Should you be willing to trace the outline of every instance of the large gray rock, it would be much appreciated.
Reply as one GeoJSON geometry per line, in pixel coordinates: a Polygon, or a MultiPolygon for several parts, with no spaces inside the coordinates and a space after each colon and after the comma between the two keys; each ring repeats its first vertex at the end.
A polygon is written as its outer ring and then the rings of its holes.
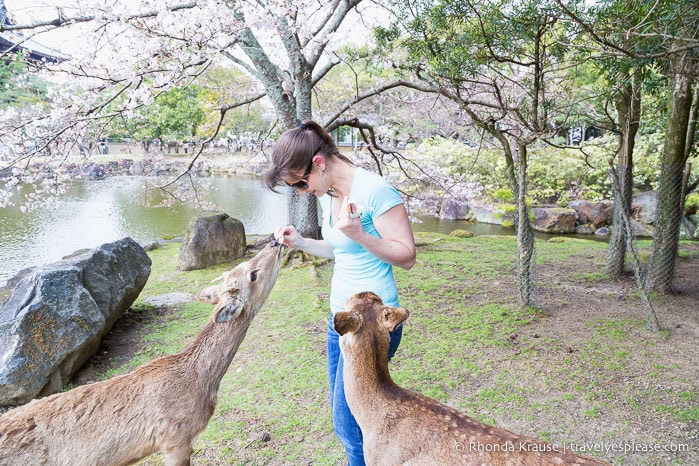
{"type": "Polygon", "coordinates": [[[596,202],[595,201],[579,200],[569,202],[569,207],[575,210],[578,215],[578,223],[583,225],[588,224],[592,225],[595,229],[604,226],[612,224],[613,214],[613,202],[608,200],[596,202]]]}
{"type": "Polygon", "coordinates": [[[575,233],[581,235],[589,235],[593,234],[596,230],[594,226],[595,225],[589,224],[578,224],[575,229],[575,233]]]}
{"type": "Polygon", "coordinates": [[[649,191],[640,193],[634,196],[632,202],[632,214],[637,221],[646,224],[655,224],[657,218],[658,208],[658,193],[655,191],[649,191]]]}
{"type": "Polygon", "coordinates": [[[21,280],[15,282],[9,298],[0,306],[0,405],[13,405],[25,403],[34,398],[59,392],[87,359],[94,354],[103,335],[107,333],[115,322],[132,304],[143,288],[150,274],[151,261],[143,248],[129,237],[91,250],[81,251],[59,262],[23,271],[21,280]]]}
{"type": "MultiPolygon", "coordinates": [[[[699,215],[695,214],[692,214],[687,217],[689,221],[694,226],[693,233],[688,237],[695,239],[699,239],[699,215]]],[[[691,231],[691,227],[687,228],[691,231]]]]}
{"type": "Polygon", "coordinates": [[[444,219],[456,220],[467,219],[469,218],[469,206],[467,203],[451,197],[445,197],[440,205],[439,218],[444,219]]]}
{"type": "Polygon", "coordinates": [[[689,238],[693,237],[697,229],[696,225],[692,222],[689,218],[682,215],[680,221],[680,232],[683,237],[689,238]]]}
{"type": "Polygon", "coordinates": [[[185,271],[203,269],[218,264],[230,262],[244,255],[246,246],[246,238],[243,223],[222,212],[209,211],[203,213],[196,217],[190,222],[187,232],[180,248],[178,264],[179,270],[185,271]]]}
{"type": "Polygon", "coordinates": [[[532,212],[535,218],[531,223],[533,229],[539,231],[551,233],[574,233],[577,222],[577,214],[575,210],[571,209],[553,207],[555,208],[533,207],[532,212]]]}
{"type": "Polygon", "coordinates": [[[651,225],[645,224],[632,219],[630,222],[631,223],[632,235],[635,237],[652,237],[654,232],[654,227],[651,225]]]}

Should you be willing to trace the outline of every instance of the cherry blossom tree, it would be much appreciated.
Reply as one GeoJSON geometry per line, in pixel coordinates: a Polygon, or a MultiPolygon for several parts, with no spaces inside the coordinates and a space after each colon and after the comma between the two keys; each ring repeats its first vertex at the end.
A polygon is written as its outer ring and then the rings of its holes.
{"type": "Polygon", "coordinates": [[[114,4],[93,0],[70,2],[69,6],[47,9],[34,5],[30,9],[20,5],[7,11],[8,20],[0,26],[0,33],[17,45],[5,51],[4,55],[20,53],[47,37],[47,33],[62,30],[80,46],[71,47],[70,57],[57,52],[58,59],[30,63],[33,75],[49,83],[43,102],[20,106],[6,106],[0,113],[0,139],[7,150],[0,168],[13,175],[6,178],[0,194],[0,202],[10,203],[12,189],[17,183],[41,181],[38,194],[45,192],[60,193],[72,175],[68,155],[78,151],[78,146],[92,146],[105,135],[109,125],[116,121],[126,121],[139,109],[151,104],[156,97],[174,88],[190,84],[219,58],[220,53],[216,45],[237,33],[241,27],[238,21],[229,21],[230,8],[219,2],[192,2],[168,6],[163,2],[118,2],[114,4]],[[40,173],[32,168],[41,165],[40,173]]]}
{"type": "MultiPolygon", "coordinates": [[[[265,98],[278,118],[277,132],[295,126],[303,119],[313,117],[313,91],[330,70],[339,65],[345,65],[342,46],[369,37],[367,33],[358,38],[351,33],[369,30],[381,10],[376,3],[359,0],[264,0],[256,1],[222,0],[192,0],[176,3],[159,0],[136,0],[125,2],[109,2],[102,0],[66,0],[53,8],[17,7],[7,11],[11,22],[0,25],[0,34],[12,34],[31,39],[56,30],[80,30],[80,47],[74,47],[69,60],[36,64],[42,78],[53,83],[47,95],[48,104],[5,108],[0,115],[0,139],[13,149],[13,155],[0,168],[13,169],[14,181],[6,183],[0,202],[9,202],[8,189],[14,183],[31,180],[30,167],[39,156],[48,157],[41,163],[53,163],[54,180],[49,189],[58,190],[63,183],[62,177],[65,155],[74,150],[79,141],[93,141],[102,137],[112,122],[130,120],[137,110],[150,105],[158,95],[196,82],[207,69],[220,64],[237,67],[256,80],[257,86],[242,85],[231,101],[223,103],[219,109],[219,122],[210,133],[209,140],[215,138],[228,111],[265,98]]],[[[396,79],[371,87],[354,89],[352,97],[320,121],[331,130],[343,124],[361,127],[372,133],[373,125],[351,111],[357,104],[388,90],[411,85],[406,79],[396,79]]],[[[302,197],[292,189],[289,198],[289,220],[305,235],[317,235],[316,198],[302,197]]],[[[190,164],[190,169],[199,155],[194,154],[190,164]]]]}

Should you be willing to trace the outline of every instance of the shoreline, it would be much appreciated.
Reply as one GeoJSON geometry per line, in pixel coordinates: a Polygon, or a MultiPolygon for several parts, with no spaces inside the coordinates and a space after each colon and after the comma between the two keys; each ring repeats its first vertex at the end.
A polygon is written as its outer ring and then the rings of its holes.
{"type": "MultiPolygon", "coordinates": [[[[144,152],[139,144],[110,143],[108,154],[92,154],[86,157],[74,155],[63,161],[68,164],[69,176],[73,179],[97,180],[119,175],[177,177],[187,173],[204,178],[222,174],[258,176],[267,168],[269,162],[263,150],[230,153],[224,148],[209,149],[198,154],[188,149],[181,152],[144,152]]],[[[501,226],[510,220],[507,205],[489,202],[483,199],[466,199],[426,192],[405,201],[412,218],[422,221],[426,218],[501,226]]],[[[537,218],[533,225],[535,232],[543,234],[573,236],[592,239],[608,239],[612,219],[608,212],[591,212],[603,216],[587,224],[583,218],[590,215],[590,210],[612,210],[598,205],[612,201],[593,202],[580,200],[574,202],[588,205],[574,208],[561,208],[553,206],[534,206],[537,218]]],[[[37,175],[47,177],[54,174],[48,162],[43,164],[40,157],[29,168],[37,175]]],[[[634,235],[638,237],[653,237],[653,225],[634,221],[634,235]]],[[[345,148],[349,154],[355,151],[350,148],[345,148]]],[[[692,231],[686,238],[691,239],[692,231]]]]}

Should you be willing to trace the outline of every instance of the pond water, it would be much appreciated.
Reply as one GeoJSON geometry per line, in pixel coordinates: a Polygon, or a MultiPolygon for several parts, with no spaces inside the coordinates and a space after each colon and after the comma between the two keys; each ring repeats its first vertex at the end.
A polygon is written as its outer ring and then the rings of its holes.
{"type": "MultiPolygon", "coordinates": [[[[155,207],[163,198],[155,191],[143,192],[149,182],[151,186],[158,180],[148,177],[116,176],[97,181],[75,181],[66,193],[49,205],[24,214],[18,207],[0,208],[0,287],[21,269],[53,262],[80,249],[91,248],[129,236],[141,243],[158,239],[183,236],[191,219],[203,209],[179,203],[169,207],[155,207]]],[[[235,175],[219,175],[197,180],[198,190],[205,200],[243,223],[247,235],[271,234],[277,226],[286,223],[287,215],[285,187],[277,195],[264,187],[260,178],[235,175]]],[[[480,224],[423,217],[422,222],[413,224],[414,231],[450,232],[457,228],[468,229],[476,235],[511,235],[514,231],[497,225],[480,224]]],[[[16,196],[24,196],[31,191],[25,186],[16,196]]]]}
{"type": "MultiPolygon", "coordinates": [[[[141,243],[163,238],[183,236],[191,219],[203,209],[179,203],[169,207],[155,207],[163,198],[155,191],[144,192],[147,183],[153,184],[156,179],[144,177],[117,176],[97,181],[79,181],[72,183],[67,193],[61,196],[49,205],[24,214],[17,207],[0,208],[0,265],[0,286],[18,271],[27,267],[54,262],[79,249],[91,248],[129,236],[141,243]]],[[[247,235],[271,233],[278,224],[286,219],[286,199],[284,194],[276,194],[263,187],[259,177],[217,176],[201,180],[200,194],[217,208],[242,221],[247,235]]],[[[17,196],[23,196],[30,191],[26,186],[17,196]]]]}

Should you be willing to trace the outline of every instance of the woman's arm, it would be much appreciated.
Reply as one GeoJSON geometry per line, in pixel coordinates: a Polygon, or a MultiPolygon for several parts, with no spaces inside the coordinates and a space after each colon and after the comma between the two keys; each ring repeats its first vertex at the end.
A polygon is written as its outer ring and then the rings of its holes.
{"type": "Polygon", "coordinates": [[[296,248],[315,256],[330,259],[334,259],[334,255],[332,247],[325,241],[306,238],[300,235],[294,226],[288,225],[289,226],[280,227],[276,229],[274,236],[276,240],[290,248],[296,248]]]}
{"type": "Polygon", "coordinates": [[[404,205],[400,204],[393,207],[374,219],[374,225],[381,236],[381,238],[368,234],[363,228],[359,217],[351,218],[348,198],[344,197],[337,226],[345,235],[357,242],[378,258],[387,263],[408,270],[416,263],[416,250],[410,222],[404,205]]]}

